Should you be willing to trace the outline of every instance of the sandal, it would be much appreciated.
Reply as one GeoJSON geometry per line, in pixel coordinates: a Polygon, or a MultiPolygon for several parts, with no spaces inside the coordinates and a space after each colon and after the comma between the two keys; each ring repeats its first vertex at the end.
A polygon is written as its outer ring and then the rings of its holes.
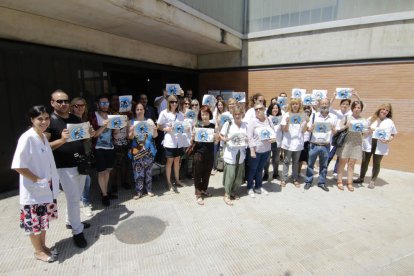
{"type": "Polygon", "coordinates": [[[196,200],[197,204],[202,205],[204,205],[204,201],[202,197],[198,197],[196,200]]]}
{"type": "Polygon", "coordinates": [[[224,196],[223,199],[226,204],[230,206],[233,206],[233,202],[232,201],[228,196],[224,196]]]}
{"type": "Polygon", "coordinates": [[[354,188],[352,184],[348,184],[347,187],[350,192],[353,192],[354,190],[354,188]]]}
{"type": "Polygon", "coordinates": [[[53,255],[49,256],[45,253],[43,252],[41,252],[45,254],[47,258],[43,257],[40,257],[35,254],[37,253],[34,253],[34,257],[37,261],[38,260],[49,263],[55,262],[57,259],[57,255],[53,255]]]}
{"type": "Polygon", "coordinates": [[[341,182],[337,182],[337,186],[339,190],[343,191],[344,189],[343,183],[341,182]]]}
{"type": "Polygon", "coordinates": [[[296,179],[293,184],[294,184],[296,188],[300,188],[300,184],[296,179]]]}

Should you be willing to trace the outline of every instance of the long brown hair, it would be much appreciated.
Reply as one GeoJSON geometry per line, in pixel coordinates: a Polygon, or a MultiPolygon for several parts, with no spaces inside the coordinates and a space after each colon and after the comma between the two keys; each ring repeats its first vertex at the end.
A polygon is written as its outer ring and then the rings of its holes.
{"type": "Polygon", "coordinates": [[[390,119],[392,119],[392,105],[389,103],[384,103],[383,105],[382,103],[374,113],[371,119],[372,123],[373,122],[379,118],[379,114],[382,109],[387,108],[389,111],[386,117],[390,119]]]}

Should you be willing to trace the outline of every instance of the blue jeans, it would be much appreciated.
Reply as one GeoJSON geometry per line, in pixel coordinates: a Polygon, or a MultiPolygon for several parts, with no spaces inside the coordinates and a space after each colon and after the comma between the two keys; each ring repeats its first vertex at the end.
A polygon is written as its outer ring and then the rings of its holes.
{"type": "Polygon", "coordinates": [[[313,179],[314,169],[314,165],[316,161],[317,157],[319,157],[319,178],[318,185],[322,185],[325,184],[326,177],[327,173],[327,168],[328,164],[329,154],[330,145],[322,146],[317,145],[310,143],[309,156],[307,169],[306,174],[306,183],[312,183],[313,179]]]}
{"type": "Polygon", "coordinates": [[[81,201],[82,201],[84,205],[88,205],[90,203],[89,201],[90,187],[91,183],[91,179],[90,175],[86,175],[85,183],[83,191],[81,197],[81,201]]]}
{"type": "Polygon", "coordinates": [[[255,181],[254,186],[255,189],[260,189],[262,186],[262,182],[263,172],[264,166],[269,157],[270,151],[266,151],[268,152],[260,153],[256,153],[256,158],[249,157],[249,168],[247,180],[247,188],[252,190],[253,186],[253,180],[255,181]]]}

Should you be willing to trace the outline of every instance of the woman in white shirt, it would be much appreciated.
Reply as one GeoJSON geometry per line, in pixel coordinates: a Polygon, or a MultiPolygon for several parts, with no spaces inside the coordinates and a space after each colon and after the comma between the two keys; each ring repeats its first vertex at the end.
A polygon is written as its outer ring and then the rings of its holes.
{"type": "Polygon", "coordinates": [[[165,155],[167,159],[166,166],[166,175],[168,187],[170,191],[178,192],[177,191],[176,187],[172,185],[171,180],[171,169],[174,164],[174,172],[176,185],[180,187],[184,186],[179,179],[180,163],[180,158],[184,153],[183,147],[188,147],[188,141],[183,133],[184,133],[184,128],[180,128],[184,125],[178,123],[183,123],[184,119],[184,115],[178,110],[178,101],[176,96],[170,95],[167,100],[167,109],[162,111],[159,116],[157,123],[159,129],[165,133],[163,144],[165,151],[165,155]]]}
{"type": "Polygon", "coordinates": [[[293,183],[298,189],[300,186],[298,179],[298,174],[299,162],[300,154],[304,147],[304,134],[307,129],[307,118],[304,116],[302,104],[301,100],[297,99],[292,99],[289,103],[287,111],[282,118],[281,127],[283,131],[282,148],[284,152],[283,169],[281,181],[281,187],[285,187],[288,176],[290,162],[292,162],[292,173],[293,183]]]}
{"type": "Polygon", "coordinates": [[[221,140],[224,141],[224,150],[223,157],[224,161],[223,180],[223,184],[225,192],[224,197],[225,204],[233,205],[232,199],[239,200],[238,190],[243,181],[244,173],[244,166],[247,137],[247,123],[242,122],[243,112],[243,108],[237,105],[233,110],[232,115],[234,119],[232,122],[226,122],[221,129],[220,136],[221,140]],[[245,141],[237,140],[244,136],[245,137],[245,141]],[[232,137],[234,137],[231,143],[229,142],[232,137]]]}
{"type": "Polygon", "coordinates": [[[391,104],[387,103],[381,105],[373,115],[368,120],[370,125],[368,134],[364,136],[362,148],[363,150],[363,156],[359,178],[352,182],[360,184],[364,182],[364,180],[372,154],[373,156],[373,164],[371,181],[368,187],[372,189],[375,187],[375,182],[379,174],[381,161],[384,155],[388,155],[389,149],[389,144],[394,138],[397,133],[397,130],[393,121],[392,120],[392,108],[391,104]]]}
{"type": "Polygon", "coordinates": [[[31,121],[32,127],[20,136],[11,167],[20,174],[20,189],[19,187],[21,208],[20,217],[20,225],[29,236],[35,251],[34,254],[35,259],[47,262],[53,262],[57,260],[57,251],[49,249],[46,245],[46,232],[49,228],[49,221],[57,218],[57,205],[56,201],[59,191],[59,179],[51,147],[44,133],[49,126],[50,122],[50,118],[44,106],[34,106],[29,111],[28,116],[31,121]]]}

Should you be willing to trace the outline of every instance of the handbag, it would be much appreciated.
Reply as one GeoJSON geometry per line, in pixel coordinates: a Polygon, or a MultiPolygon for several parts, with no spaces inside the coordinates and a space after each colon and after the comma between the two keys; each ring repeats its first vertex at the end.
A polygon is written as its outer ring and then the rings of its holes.
{"type": "Polygon", "coordinates": [[[84,175],[89,175],[90,171],[91,172],[93,161],[94,163],[94,156],[91,151],[91,153],[87,155],[86,154],[84,155],[77,153],[74,154],[74,157],[76,161],[79,174],[84,175]]]}
{"type": "Polygon", "coordinates": [[[194,143],[192,144],[188,147],[187,148],[185,152],[188,156],[192,156],[194,154],[194,150],[196,145],[196,142],[192,142],[194,143]]]}
{"type": "MultiPolygon", "coordinates": [[[[346,137],[348,133],[348,128],[345,129],[341,131],[339,131],[333,135],[332,140],[332,145],[338,148],[338,147],[342,147],[344,143],[346,137]]],[[[347,119],[346,117],[345,124],[346,126],[347,120],[347,119]]]]}

